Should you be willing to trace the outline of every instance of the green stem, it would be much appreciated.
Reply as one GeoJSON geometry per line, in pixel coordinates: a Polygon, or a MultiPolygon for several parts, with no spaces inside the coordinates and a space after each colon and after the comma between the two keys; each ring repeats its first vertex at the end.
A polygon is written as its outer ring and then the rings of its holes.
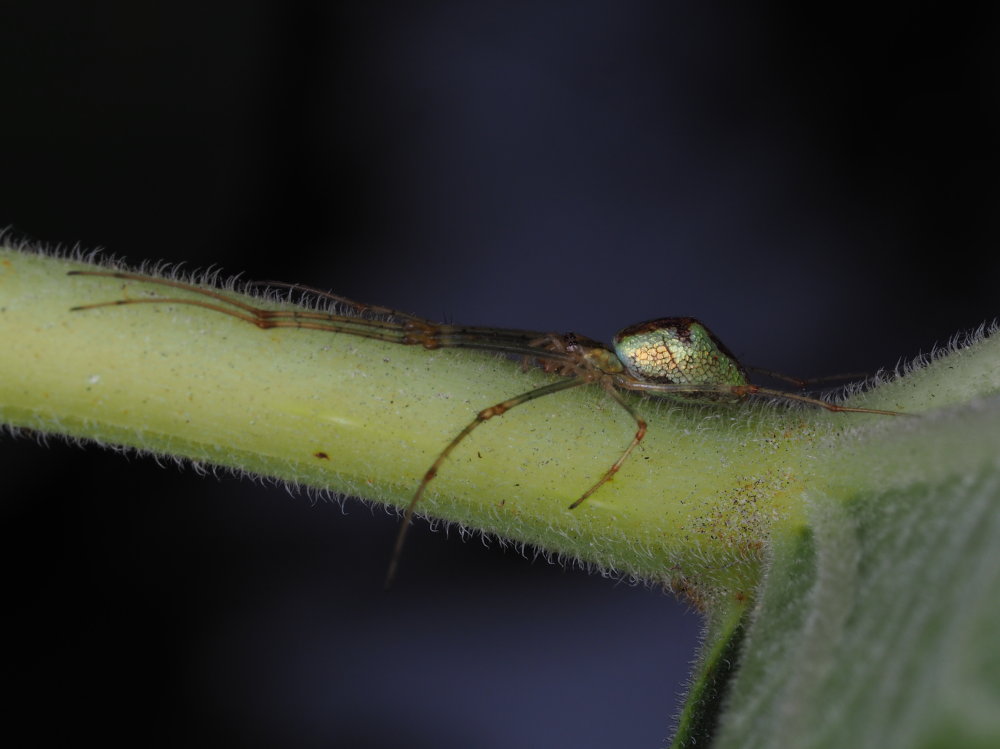
{"type": "MultiPolygon", "coordinates": [[[[140,305],[71,312],[71,307],[148,293],[141,283],[66,275],[68,270],[94,267],[78,261],[2,248],[0,258],[0,420],[8,424],[217,465],[402,507],[407,503],[428,465],[479,410],[557,378],[493,355],[451,350],[432,351],[321,331],[263,330],[213,311],[178,305],[140,305]]],[[[756,583],[762,552],[776,527],[793,531],[804,523],[803,491],[834,481],[824,470],[840,444],[909,427],[903,419],[770,405],[698,406],[626,396],[651,424],[645,441],[616,478],[573,512],[567,507],[613,463],[630,440],[635,427],[628,415],[596,387],[570,390],[527,403],[478,429],[446,462],[419,509],[427,514],[606,569],[678,587],[700,604],[714,590],[746,595],[756,583]]],[[[927,397],[909,378],[867,394],[857,405],[917,412],[927,397]]],[[[968,394],[942,394],[937,404],[968,394]]]]}
{"type": "Polygon", "coordinates": [[[747,613],[750,609],[749,600],[730,598],[713,610],[703,648],[683,710],[678,721],[677,730],[671,744],[671,749],[687,749],[691,747],[708,746],[717,729],[718,722],[727,693],[729,684],[739,665],[739,657],[747,626],[747,613]]]}

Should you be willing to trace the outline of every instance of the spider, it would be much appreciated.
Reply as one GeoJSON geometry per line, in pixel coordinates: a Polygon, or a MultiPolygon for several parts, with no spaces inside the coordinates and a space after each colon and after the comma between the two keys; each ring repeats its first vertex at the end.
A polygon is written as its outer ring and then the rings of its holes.
{"type": "MultiPolygon", "coordinates": [[[[394,578],[411,521],[426,490],[452,452],[481,424],[529,401],[574,388],[595,384],[632,417],[636,425],[635,435],[616,461],[568,509],[575,509],[612,479],[645,436],[648,424],[622,396],[620,390],[701,402],[738,402],[754,395],[796,401],[831,411],[896,416],[900,412],[843,406],[810,396],[759,386],[748,381],[747,369],[703,323],[692,317],[667,317],[631,325],[616,333],[612,347],[578,334],[442,324],[382,306],[364,304],[304,285],[270,282],[259,284],[313,294],[335,303],[341,312],[264,309],[216,290],[175,280],[119,271],[68,271],[69,275],[113,278],[172,288],[195,295],[120,299],[72,307],[72,311],[138,304],[179,304],[199,307],[228,315],[263,329],[292,328],[324,331],[431,349],[464,348],[485,350],[521,357],[526,366],[538,366],[563,378],[483,408],[442,450],[424,474],[404,512],[385,579],[388,588],[394,578]]],[[[759,370],[802,386],[806,382],[759,370]]]]}

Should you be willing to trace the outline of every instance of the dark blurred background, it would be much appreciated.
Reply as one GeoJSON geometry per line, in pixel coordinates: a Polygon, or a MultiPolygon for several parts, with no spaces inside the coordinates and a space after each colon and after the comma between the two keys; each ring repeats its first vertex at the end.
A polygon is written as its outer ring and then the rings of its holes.
{"type": "MultiPolygon", "coordinates": [[[[246,1],[232,4],[7,2],[1,7],[0,225],[40,242],[103,248],[134,261],[161,259],[322,286],[358,299],[461,322],[577,332],[605,340],[626,324],[663,315],[698,315],[747,362],[805,376],[890,367],[998,314],[998,22],[993,13],[919,2],[893,12],[775,4],[548,2],[323,3],[246,1]]],[[[417,528],[396,591],[379,589],[396,521],[351,499],[342,508],[232,478],[213,479],[100,450],[5,437],[0,444],[5,582],[6,730],[100,736],[106,743],[388,747],[656,747],[668,733],[701,625],[697,616],[659,591],[616,584],[417,528]]]]}

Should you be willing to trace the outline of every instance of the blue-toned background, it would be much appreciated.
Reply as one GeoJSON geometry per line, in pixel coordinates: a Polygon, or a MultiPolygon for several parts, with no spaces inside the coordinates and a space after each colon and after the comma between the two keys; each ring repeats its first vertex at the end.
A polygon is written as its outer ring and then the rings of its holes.
{"type": "MultiPolygon", "coordinates": [[[[5,4],[1,11],[0,225],[41,241],[100,246],[134,261],[163,259],[321,286],[361,300],[466,323],[576,331],[603,340],[627,324],[664,315],[700,316],[746,362],[805,376],[891,367],[998,313],[998,20],[917,4],[889,15],[756,4],[545,2],[326,3],[253,1],[208,7],[170,3],[5,4]]],[[[205,479],[145,460],[7,438],[1,444],[6,675],[16,695],[5,707],[9,729],[159,744],[381,747],[655,747],[666,737],[693,654],[700,620],[671,598],[425,532],[414,532],[397,590],[379,589],[396,521],[355,501],[319,504],[232,478],[205,479]]]]}

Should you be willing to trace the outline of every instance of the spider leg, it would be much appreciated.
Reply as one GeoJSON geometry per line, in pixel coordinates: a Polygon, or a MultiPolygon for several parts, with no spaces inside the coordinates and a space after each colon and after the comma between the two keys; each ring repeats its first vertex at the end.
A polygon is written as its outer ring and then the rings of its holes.
{"type": "Polygon", "coordinates": [[[233,300],[228,300],[205,289],[207,295],[233,305],[233,309],[222,304],[196,299],[164,297],[116,300],[72,307],[69,311],[84,311],[103,307],[145,304],[173,304],[199,307],[223,314],[254,325],[262,329],[283,328],[306,329],[348,334],[382,341],[405,344],[417,342],[407,340],[407,334],[403,326],[385,321],[375,323],[363,319],[324,314],[292,311],[274,311],[258,308],[233,300]]]}
{"type": "Polygon", "coordinates": [[[250,319],[250,315],[257,318],[268,311],[227,296],[219,291],[172,279],[151,277],[135,273],[120,271],[97,271],[73,270],[66,273],[71,276],[80,276],[114,278],[174,288],[198,294],[216,300],[222,304],[216,306],[204,301],[159,298],[145,300],[125,299],[73,307],[71,311],[76,311],[108,306],[131,304],[143,302],[152,303],[185,303],[203,307],[239,317],[255,324],[256,320],[250,319]],[[220,305],[228,305],[244,311],[249,316],[243,317],[220,305]]]}
{"type": "MultiPolygon", "coordinates": [[[[215,302],[177,297],[128,298],[73,307],[70,311],[81,311],[103,307],[139,304],[181,304],[200,307],[232,316],[266,329],[273,327],[303,327],[298,325],[279,325],[272,322],[276,320],[299,321],[306,320],[350,323],[362,326],[398,330],[403,330],[407,325],[387,320],[375,321],[363,318],[316,311],[300,310],[271,310],[259,307],[225,294],[218,290],[171,279],[151,277],[129,272],[117,271],[69,271],[66,275],[114,278],[157,286],[166,286],[215,300],[215,302]]],[[[389,313],[394,312],[385,308],[374,308],[323,292],[315,291],[350,306],[355,312],[374,311],[389,313]]],[[[421,322],[429,327],[433,327],[433,323],[398,312],[399,317],[421,322]]],[[[310,287],[302,287],[311,291],[310,287]]]]}
{"type": "Polygon", "coordinates": [[[841,381],[862,379],[868,376],[866,373],[860,372],[847,373],[810,378],[800,378],[788,375],[763,368],[752,366],[746,366],[745,369],[771,378],[784,381],[803,389],[815,384],[833,381],[841,381]]]}
{"type": "Polygon", "coordinates": [[[822,400],[822,399],[751,385],[734,387],[734,393],[745,389],[745,394],[752,395],[761,395],[806,403],[821,407],[832,412],[866,413],[871,414],[893,416],[915,416],[917,415],[893,411],[843,406],[822,400]]]}
{"type": "Polygon", "coordinates": [[[738,398],[754,395],[759,395],[810,404],[835,412],[863,413],[893,416],[916,416],[900,412],[838,405],[816,398],[774,389],[766,388],[751,384],[738,385],[714,384],[647,383],[636,379],[618,376],[615,381],[619,387],[654,394],[728,394],[738,398]]]}
{"type": "MultiPolygon", "coordinates": [[[[339,296],[305,287],[300,288],[352,306],[354,313],[371,312],[393,316],[397,319],[376,319],[318,311],[266,309],[226,295],[220,291],[170,279],[149,277],[134,273],[117,271],[69,271],[67,275],[114,278],[174,288],[199,295],[201,299],[178,297],[129,298],[72,307],[70,311],[84,311],[103,307],[142,304],[170,304],[194,306],[224,314],[264,329],[283,328],[306,329],[346,334],[405,345],[420,345],[427,349],[446,348],[468,348],[525,356],[529,361],[576,362],[575,356],[563,351],[552,351],[535,343],[541,334],[537,332],[498,328],[470,327],[439,324],[387,308],[360,304],[339,296]]],[[[287,284],[298,290],[299,285],[287,284]]]]}
{"type": "Polygon", "coordinates": [[[609,396],[631,415],[637,425],[637,431],[631,442],[616,462],[602,475],[600,479],[581,496],[568,507],[572,510],[576,508],[601,487],[612,479],[632,452],[640,443],[644,437],[647,429],[647,424],[637,413],[621,396],[610,382],[604,381],[604,387],[609,396]]]}
{"type": "Polygon", "coordinates": [[[394,546],[384,583],[385,589],[389,589],[395,577],[399,560],[412,519],[417,507],[429,483],[434,479],[442,465],[452,452],[470,433],[487,420],[500,415],[519,405],[553,393],[588,384],[588,380],[581,378],[558,381],[526,392],[484,409],[455,436],[437,457],[425,474],[404,513],[394,546]]]}
{"type": "Polygon", "coordinates": [[[275,281],[250,281],[249,286],[274,287],[280,287],[294,291],[306,293],[333,301],[350,309],[356,314],[371,313],[428,324],[432,324],[426,319],[387,307],[357,302],[346,297],[337,294],[304,284],[275,281]]]}

